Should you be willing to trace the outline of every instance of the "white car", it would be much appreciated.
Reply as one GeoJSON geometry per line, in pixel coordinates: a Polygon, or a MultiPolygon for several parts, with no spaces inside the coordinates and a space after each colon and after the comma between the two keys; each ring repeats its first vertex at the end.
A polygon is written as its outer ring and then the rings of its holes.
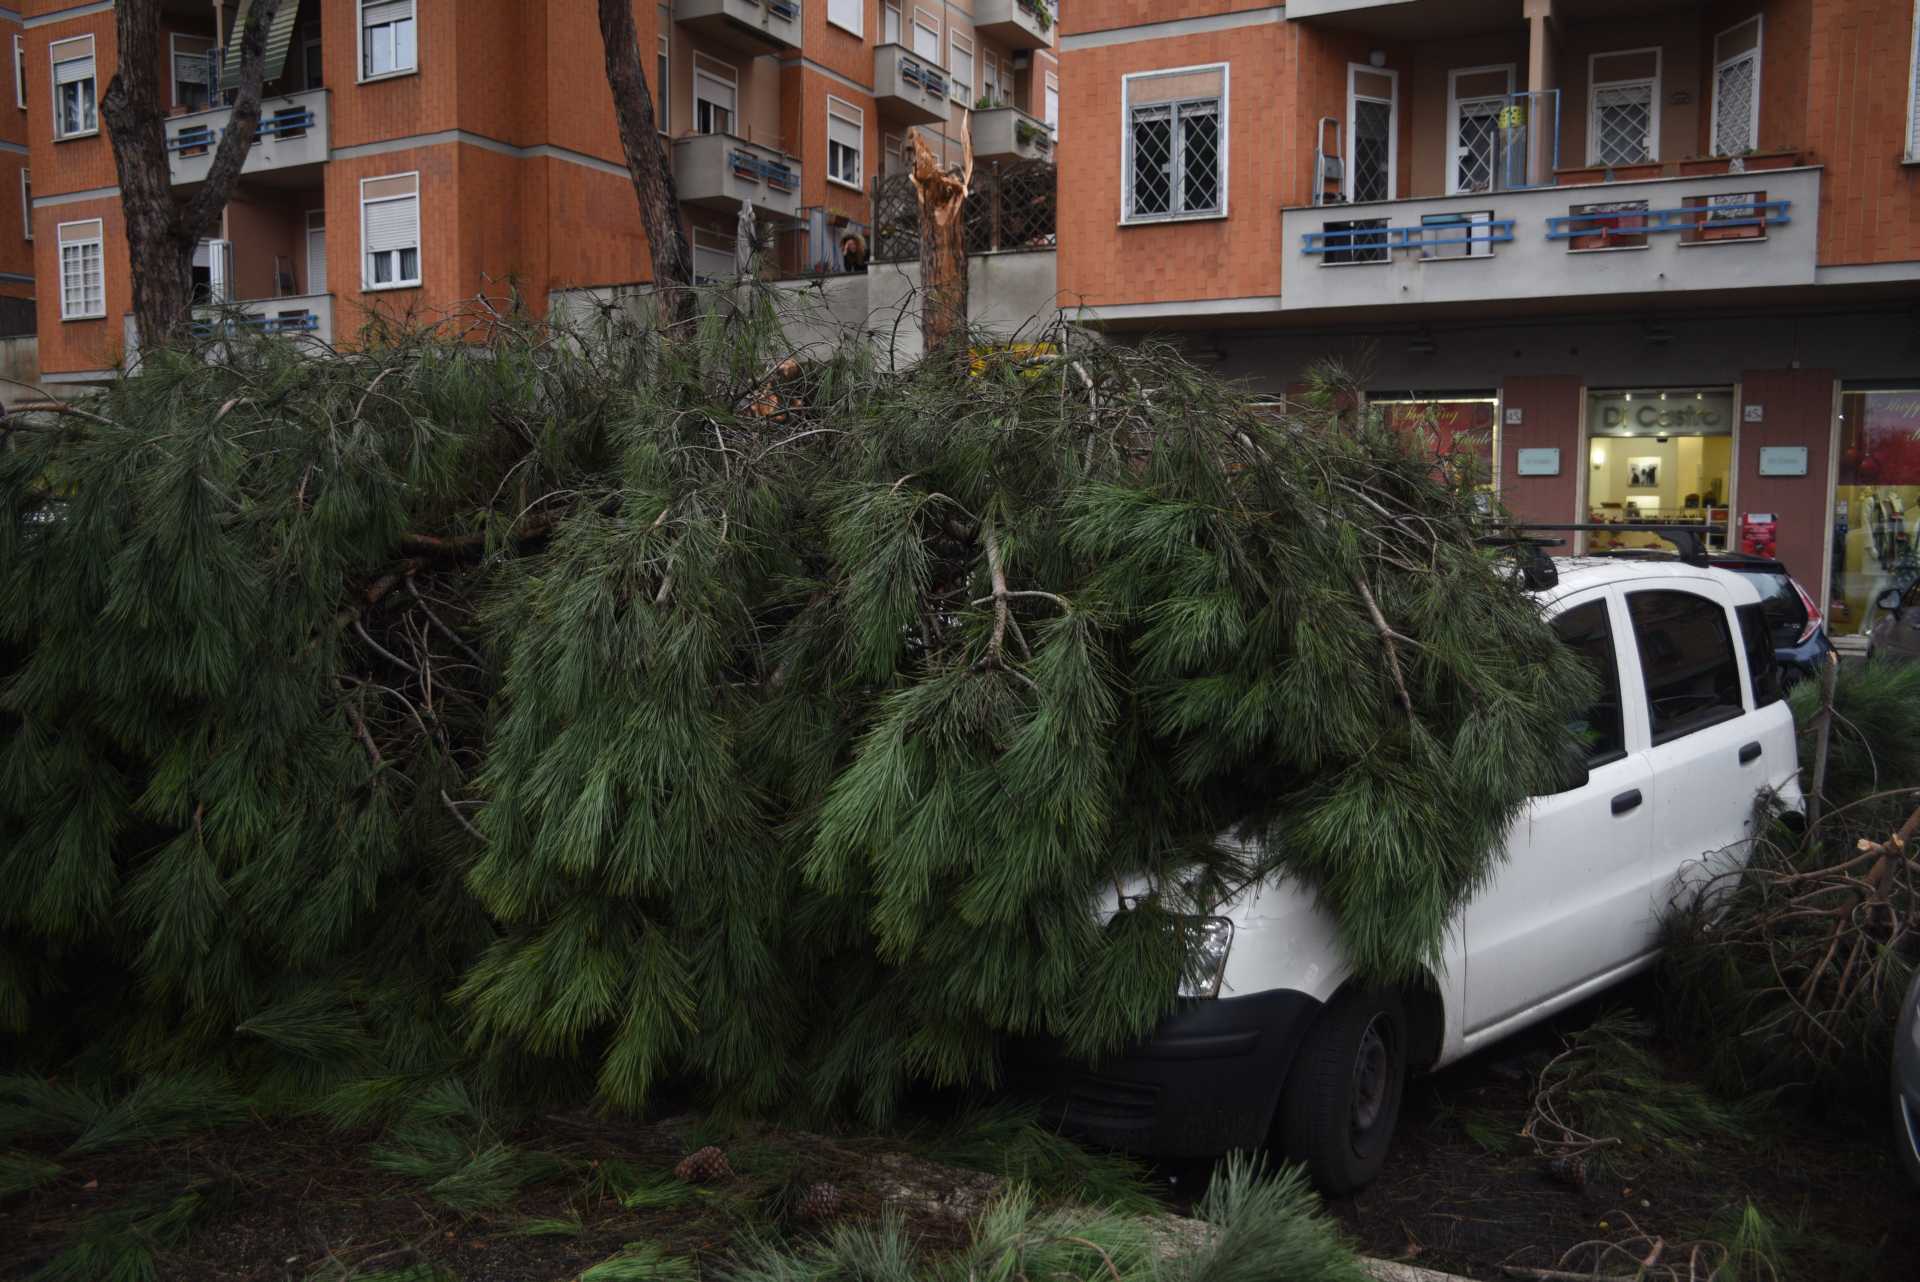
{"type": "Polygon", "coordinates": [[[1761,790],[1776,790],[1791,807],[1799,803],[1795,729],[1782,689],[1760,597],[1746,576],[1667,559],[1557,559],[1558,584],[1535,593],[1553,628],[1600,674],[1605,692],[1573,729],[1586,754],[1561,792],[1532,799],[1513,827],[1493,881],[1456,918],[1439,972],[1401,991],[1351,983],[1334,925],[1305,890],[1287,881],[1265,883],[1217,909],[1203,933],[1204,973],[1151,1038],[1119,1057],[1068,1071],[1055,1087],[1067,1129],[1102,1144],[1159,1157],[1198,1157],[1277,1141],[1331,1195],[1352,1192],[1379,1173],[1394,1129],[1407,1071],[1444,1066],[1648,967],[1658,951],[1659,920],[1681,877],[1712,851],[1743,858],[1761,790]]]}

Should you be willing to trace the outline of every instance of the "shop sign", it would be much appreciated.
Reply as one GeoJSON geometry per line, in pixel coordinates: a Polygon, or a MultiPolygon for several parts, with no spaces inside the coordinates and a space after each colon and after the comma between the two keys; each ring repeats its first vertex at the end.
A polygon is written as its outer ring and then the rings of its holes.
{"type": "Polygon", "coordinates": [[[1808,472],[1808,446],[1772,446],[1760,448],[1758,455],[1758,474],[1762,476],[1805,476],[1808,472]]]}
{"type": "Polygon", "coordinates": [[[1517,451],[1517,474],[1523,476],[1557,476],[1560,472],[1560,450],[1556,448],[1522,448],[1517,451]]]}
{"type": "Polygon", "coordinates": [[[1656,392],[1597,393],[1591,399],[1589,432],[1608,435],[1647,434],[1707,435],[1731,433],[1733,424],[1731,394],[1678,392],[1663,400],[1656,392]]]}

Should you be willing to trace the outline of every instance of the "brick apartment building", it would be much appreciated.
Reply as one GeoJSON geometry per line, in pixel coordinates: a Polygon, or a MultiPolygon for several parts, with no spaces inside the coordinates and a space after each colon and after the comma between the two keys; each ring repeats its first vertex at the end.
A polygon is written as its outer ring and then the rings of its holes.
{"type": "Polygon", "coordinates": [[[1773,517],[1778,553],[1823,603],[1836,634],[1860,628],[1879,589],[1920,574],[1920,89],[1915,0],[1096,0],[1074,0],[1062,13],[1060,48],[1065,91],[1059,162],[1072,196],[1061,203],[1059,282],[1064,304],[1111,333],[1181,332],[1190,352],[1260,392],[1284,394],[1329,355],[1362,372],[1375,412],[1477,442],[1498,492],[1523,517],[1541,521],[1696,521],[1737,547],[1754,518],[1773,517]]]}
{"type": "Polygon", "coordinates": [[[0,331],[2,335],[32,329],[29,305],[34,298],[33,252],[28,175],[28,101],[21,87],[24,32],[18,12],[0,8],[0,47],[12,53],[11,95],[0,107],[0,187],[9,197],[0,201],[0,301],[0,331]]]}
{"type": "MultiPolygon", "coordinates": [[[[195,260],[209,297],[240,305],[264,327],[346,344],[372,313],[431,316],[485,291],[498,297],[512,281],[536,309],[556,290],[646,282],[651,268],[605,79],[595,0],[283,0],[270,35],[261,131],[219,228],[195,260]]],[[[636,23],[692,240],[696,273],[731,274],[736,213],[750,200],[787,271],[837,270],[844,233],[865,231],[872,178],[902,163],[907,128],[919,125],[956,157],[963,106],[982,157],[1051,150],[1045,123],[1057,110],[1059,88],[1050,5],[1026,0],[635,0],[636,23]]],[[[15,45],[16,98],[29,108],[5,119],[31,166],[32,238],[14,279],[13,247],[0,214],[0,292],[46,281],[38,299],[39,363],[47,383],[103,379],[133,344],[130,274],[114,162],[97,109],[118,57],[111,0],[22,0],[15,45]]],[[[164,0],[161,60],[172,180],[183,198],[203,179],[227,116],[220,84],[232,82],[244,0],[164,0]]]]}

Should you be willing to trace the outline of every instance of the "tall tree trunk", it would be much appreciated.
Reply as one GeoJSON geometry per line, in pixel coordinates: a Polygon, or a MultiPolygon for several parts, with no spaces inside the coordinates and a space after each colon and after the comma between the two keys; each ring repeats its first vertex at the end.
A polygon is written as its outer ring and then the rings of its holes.
{"type": "Polygon", "coordinates": [[[171,181],[160,86],[159,0],[119,0],[115,7],[118,67],[99,104],[114,154],[130,256],[134,315],[142,346],[154,347],[178,340],[189,322],[192,304],[192,258],[198,239],[213,227],[229,199],[254,138],[260,115],[266,36],[277,8],[299,0],[253,0],[243,32],[239,82],[229,121],[200,189],[184,204],[175,200],[171,181]],[[125,57],[128,50],[140,51],[140,56],[125,57]]]}
{"type": "Polygon", "coordinates": [[[965,360],[968,304],[968,264],[965,240],[965,207],[974,168],[970,129],[963,120],[964,164],[957,170],[942,166],[917,129],[912,133],[913,165],[910,176],[919,202],[923,345],[929,358],[954,345],[953,359],[965,360]]]}
{"type": "Polygon", "coordinates": [[[662,301],[663,321],[673,326],[691,319],[693,309],[691,256],[680,215],[676,186],[667,149],[657,130],[651,91],[641,61],[631,0],[597,0],[607,75],[626,159],[651,253],[654,286],[662,301]]]}

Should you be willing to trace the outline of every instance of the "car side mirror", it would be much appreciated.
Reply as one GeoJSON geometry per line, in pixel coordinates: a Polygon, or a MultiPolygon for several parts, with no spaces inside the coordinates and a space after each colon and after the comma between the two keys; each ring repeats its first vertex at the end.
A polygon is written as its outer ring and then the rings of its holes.
{"type": "Polygon", "coordinates": [[[1898,588],[1886,588],[1876,598],[1876,604],[1879,609],[1893,614],[1897,619],[1900,614],[1903,606],[1903,594],[1898,588]]]}

